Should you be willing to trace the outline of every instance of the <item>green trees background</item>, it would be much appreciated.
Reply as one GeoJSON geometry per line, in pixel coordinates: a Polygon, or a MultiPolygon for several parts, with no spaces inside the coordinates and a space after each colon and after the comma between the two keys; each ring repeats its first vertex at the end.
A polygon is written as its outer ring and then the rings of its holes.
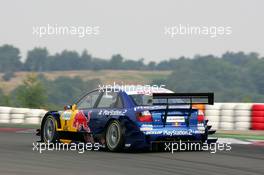
{"type": "Polygon", "coordinates": [[[164,82],[168,87],[176,91],[181,92],[215,92],[216,100],[220,102],[264,102],[263,80],[264,74],[263,72],[264,68],[263,60],[257,59],[251,59],[250,57],[242,62],[239,61],[234,63],[231,59],[226,61],[222,59],[212,58],[212,55],[207,57],[198,57],[192,60],[184,60],[176,66],[174,71],[164,82]]]}
{"type": "Polygon", "coordinates": [[[36,76],[32,74],[33,75],[30,75],[24,80],[22,85],[19,86],[15,89],[13,97],[14,96],[15,96],[18,103],[18,105],[32,108],[36,108],[45,107],[46,105],[47,99],[46,90],[43,85],[41,81],[38,80],[36,76]]]}
{"type": "MultiPolygon", "coordinates": [[[[4,73],[2,78],[7,82],[14,76],[13,73],[17,71],[22,71],[39,72],[61,70],[59,71],[74,70],[100,70],[104,69],[119,70],[150,70],[154,71],[169,70],[173,71],[166,79],[156,79],[151,82],[154,84],[164,84],[169,88],[179,92],[215,92],[216,97],[216,101],[223,102],[264,102],[264,58],[260,57],[257,53],[231,52],[227,52],[219,57],[212,55],[202,56],[198,55],[192,58],[188,58],[184,57],[167,59],[159,62],[152,61],[146,64],[143,58],[137,59],[126,59],[119,54],[113,55],[110,59],[105,59],[94,57],[86,49],[80,54],[75,51],[64,50],[63,52],[51,55],[46,48],[35,48],[28,51],[26,58],[22,63],[19,49],[11,45],[0,46],[0,72],[4,73]]],[[[29,78],[24,81],[24,84],[18,87],[8,95],[4,94],[0,89],[0,105],[26,106],[29,107],[56,107],[71,103],[72,99],[78,96],[84,91],[96,88],[101,83],[100,80],[94,80],[84,81],[78,77],[73,78],[61,77],[54,80],[48,80],[42,76],[29,78]]]]}
{"type": "Polygon", "coordinates": [[[76,99],[83,93],[94,89],[98,87],[100,81],[96,79],[85,81],[78,77],[71,78],[65,77],[60,77],[54,80],[48,80],[43,76],[37,76],[34,74],[30,74],[32,75],[27,76],[22,85],[19,86],[12,91],[9,95],[5,95],[1,90],[0,93],[0,105],[19,107],[39,108],[50,109],[54,110],[57,109],[62,109],[66,105],[73,104],[76,99]]]}

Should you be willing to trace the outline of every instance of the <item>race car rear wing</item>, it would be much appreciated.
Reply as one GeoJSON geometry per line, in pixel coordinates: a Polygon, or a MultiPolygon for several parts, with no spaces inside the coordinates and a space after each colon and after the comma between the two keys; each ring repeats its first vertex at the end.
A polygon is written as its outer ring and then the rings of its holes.
{"type": "Polygon", "coordinates": [[[213,105],[214,103],[214,93],[153,93],[153,105],[183,105],[202,104],[206,104],[213,105]]]}
{"type": "Polygon", "coordinates": [[[206,104],[213,105],[214,103],[214,93],[153,93],[153,102],[152,100],[153,105],[165,105],[166,107],[164,116],[162,119],[164,128],[165,126],[168,114],[169,108],[169,106],[184,105],[190,105],[189,108],[189,112],[187,120],[186,118],[186,123],[188,127],[190,123],[190,118],[192,111],[192,105],[195,104],[206,104]]]}

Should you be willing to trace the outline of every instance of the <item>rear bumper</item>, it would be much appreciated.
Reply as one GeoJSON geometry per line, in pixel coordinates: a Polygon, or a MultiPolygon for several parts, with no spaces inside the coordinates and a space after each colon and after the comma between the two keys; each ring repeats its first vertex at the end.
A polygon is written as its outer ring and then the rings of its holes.
{"type": "Polygon", "coordinates": [[[162,127],[160,128],[155,128],[144,131],[143,132],[141,128],[140,135],[139,133],[140,137],[137,137],[137,139],[132,141],[131,146],[131,147],[136,148],[151,147],[152,143],[157,142],[176,142],[180,140],[185,141],[191,141],[200,142],[204,141],[205,136],[206,135],[205,130],[205,129],[195,127],[185,128],[166,127],[162,127]]]}
{"type": "Polygon", "coordinates": [[[205,130],[198,130],[197,127],[193,128],[178,128],[172,127],[174,128],[161,128],[153,129],[149,131],[142,131],[149,142],[154,141],[168,141],[184,140],[193,140],[198,141],[202,140],[202,136],[205,134],[205,130]]]}
{"type": "Polygon", "coordinates": [[[168,127],[162,127],[160,128],[154,128],[150,130],[145,130],[145,131],[141,129],[141,131],[145,134],[143,135],[148,135],[158,137],[156,136],[160,137],[165,136],[163,137],[173,136],[177,136],[175,137],[182,136],[191,136],[199,134],[204,134],[205,130],[206,129],[197,129],[197,127],[192,127],[188,128],[186,127],[182,128],[168,127]]]}

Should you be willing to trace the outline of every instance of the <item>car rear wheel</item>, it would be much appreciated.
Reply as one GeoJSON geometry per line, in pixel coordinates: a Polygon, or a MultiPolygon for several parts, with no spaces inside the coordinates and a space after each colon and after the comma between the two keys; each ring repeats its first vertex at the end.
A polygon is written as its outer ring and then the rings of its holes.
{"type": "Polygon", "coordinates": [[[114,120],[108,125],[106,133],[106,145],[108,149],[108,150],[113,151],[120,151],[123,147],[124,140],[123,129],[120,122],[116,120],[114,120]]]}
{"type": "Polygon", "coordinates": [[[54,117],[53,116],[49,116],[45,119],[43,127],[41,131],[42,131],[42,137],[44,142],[46,143],[48,142],[53,143],[58,141],[58,132],[56,130],[56,121],[54,117]]]}

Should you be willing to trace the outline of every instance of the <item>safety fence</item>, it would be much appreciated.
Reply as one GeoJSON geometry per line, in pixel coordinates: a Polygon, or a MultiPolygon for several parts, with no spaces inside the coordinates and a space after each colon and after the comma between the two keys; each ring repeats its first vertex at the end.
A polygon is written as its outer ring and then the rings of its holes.
{"type": "MultiPolygon", "coordinates": [[[[205,118],[209,120],[208,124],[212,126],[213,129],[228,130],[264,130],[264,103],[216,103],[213,105],[196,105],[196,107],[204,112],[205,118]]],[[[23,124],[40,124],[42,118],[47,111],[42,109],[15,108],[7,107],[0,107],[0,123],[23,124]]]]}

